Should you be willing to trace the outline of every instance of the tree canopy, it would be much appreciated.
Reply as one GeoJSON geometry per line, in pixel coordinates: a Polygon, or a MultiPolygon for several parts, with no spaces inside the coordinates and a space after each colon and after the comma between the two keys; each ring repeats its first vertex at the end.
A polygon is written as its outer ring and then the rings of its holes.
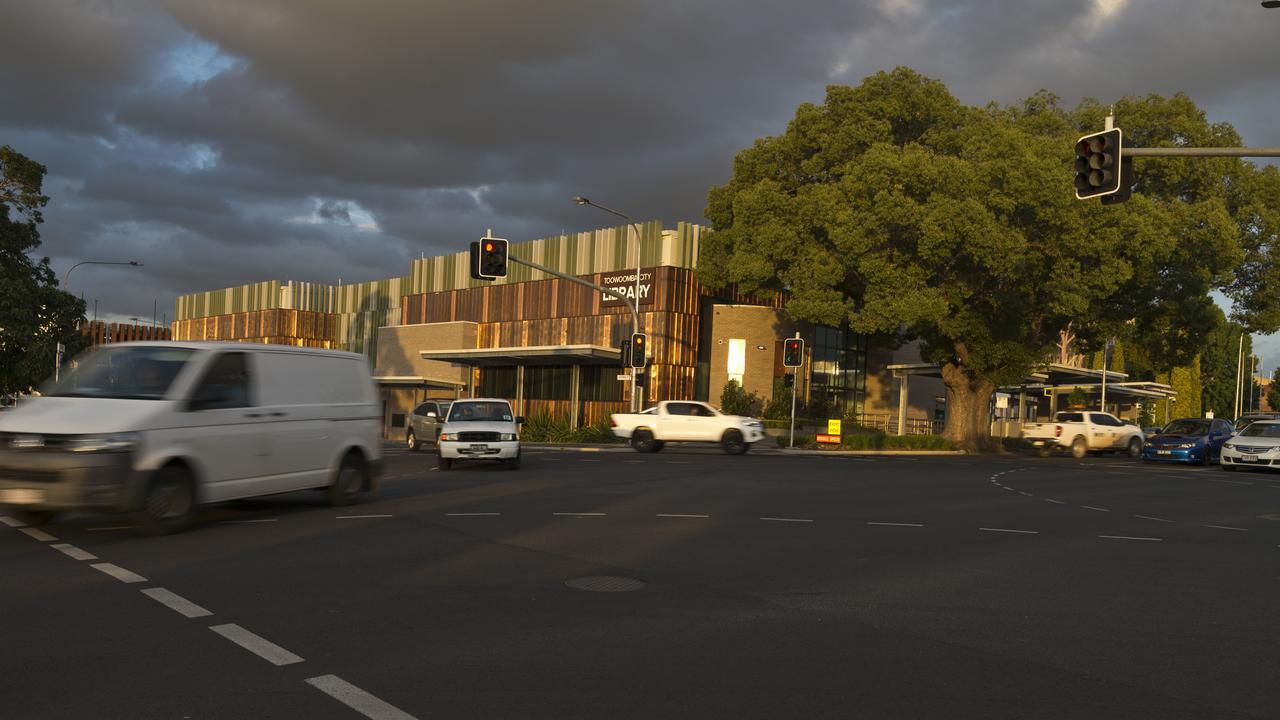
{"type": "Polygon", "coordinates": [[[24,392],[36,386],[52,373],[57,343],[62,342],[70,353],[78,351],[85,343],[77,325],[84,320],[85,302],[57,288],[57,279],[46,257],[37,261],[29,255],[41,245],[38,227],[43,220],[42,209],[50,199],[41,193],[46,168],[5,145],[0,149],[0,395],[24,392]]]}
{"type": "MultiPolygon", "coordinates": [[[[1137,167],[1137,192],[1127,204],[1110,206],[1074,200],[1070,168],[1075,138],[1103,126],[1104,106],[1089,100],[1070,112],[1044,90],[1016,106],[965,107],[940,83],[905,67],[867,77],[858,87],[830,86],[823,105],[803,104],[782,135],[763,138],[737,155],[730,182],[710,190],[706,214],[714,226],[701,249],[700,276],[713,287],[732,282],[749,292],[786,292],[788,312],[799,319],[921,341],[923,359],[940,364],[949,402],[947,436],[971,448],[986,436],[987,399],[998,384],[1017,381],[1051,355],[1059,332],[1071,322],[1082,344],[1096,350],[1105,336],[1125,337],[1163,369],[1189,364],[1198,350],[1201,327],[1215,312],[1209,292],[1220,287],[1241,305],[1241,314],[1253,328],[1271,330],[1280,324],[1280,299],[1256,297],[1280,273],[1266,254],[1277,235],[1280,175],[1239,160],[1144,162],[1137,167]]],[[[1115,108],[1131,144],[1240,144],[1229,125],[1210,123],[1188,98],[1152,96],[1120,100],[1115,108]]]]}

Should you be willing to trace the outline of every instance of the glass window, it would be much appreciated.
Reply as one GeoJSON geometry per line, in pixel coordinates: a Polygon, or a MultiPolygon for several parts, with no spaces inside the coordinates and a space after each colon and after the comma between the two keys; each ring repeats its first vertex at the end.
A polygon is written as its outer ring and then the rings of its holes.
{"type": "Polygon", "coordinates": [[[505,367],[487,367],[480,370],[480,379],[477,389],[478,395],[501,398],[516,398],[516,369],[513,365],[505,367]]]}
{"type": "Polygon", "coordinates": [[[570,400],[572,396],[572,369],[568,366],[527,366],[524,372],[524,398],[534,400],[570,400]]]}
{"type": "Polygon", "coordinates": [[[215,359],[192,395],[193,400],[198,401],[201,409],[217,409],[250,407],[250,381],[246,354],[239,352],[228,352],[220,355],[215,359]]]}
{"type": "Polygon", "coordinates": [[[452,404],[448,419],[449,423],[464,422],[509,422],[513,419],[510,407],[506,402],[480,401],[457,401],[452,404]]]}
{"type": "Polygon", "coordinates": [[[1210,422],[1207,420],[1179,420],[1171,423],[1162,430],[1163,434],[1186,435],[1207,435],[1209,432],[1210,422]]]}
{"type": "Polygon", "coordinates": [[[1055,417],[1055,421],[1064,423],[1083,422],[1083,417],[1082,413],[1074,412],[1059,412],[1055,417]]]}
{"type": "Polygon", "coordinates": [[[691,414],[691,405],[687,403],[679,403],[673,402],[667,404],[666,409],[668,415],[679,415],[686,416],[691,414]]]}
{"type": "Polygon", "coordinates": [[[413,414],[419,416],[425,416],[431,407],[429,403],[423,403],[417,407],[413,410],[413,414]]]}
{"type": "Polygon", "coordinates": [[[739,385],[742,385],[745,372],[745,365],[746,343],[745,339],[739,339],[735,338],[728,341],[727,370],[728,380],[733,380],[737,381],[739,385]]]}
{"type": "Polygon", "coordinates": [[[623,397],[623,382],[616,379],[620,372],[616,367],[603,365],[588,365],[582,367],[580,397],[584,401],[621,401],[623,397]]]}
{"type": "Polygon", "coordinates": [[[699,417],[715,417],[716,413],[708,407],[698,404],[689,404],[690,412],[688,414],[699,417]]]}
{"type": "Polygon", "coordinates": [[[1242,437],[1255,437],[1280,438],[1280,423],[1273,422],[1255,421],[1243,429],[1238,435],[1242,437]]]}
{"type": "Polygon", "coordinates": [[[123,347],[101,347],[78,355],[58,381],[45,386],[44,394],[50,396],[127,399],[162,399],[178,374],[196,350],[188,348],[157,346],[127,346],[123,347]]]}

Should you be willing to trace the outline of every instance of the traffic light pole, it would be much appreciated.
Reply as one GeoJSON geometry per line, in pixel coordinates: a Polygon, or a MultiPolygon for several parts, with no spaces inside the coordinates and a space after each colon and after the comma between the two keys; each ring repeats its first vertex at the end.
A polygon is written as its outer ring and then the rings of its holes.
{"type": "MultiPolygon", "coordinates": [[[[789,448],[794,449],[794,436],[796,408],[797,388],[799,377],[799,367],[792,368],[793,375],[790,426],[789,448]]],[[[796,332],[794,337],[799,338],[801,333],[796,332]]],[[[801,360],[801,367],[803,362],[803,354],[801,360]]]]}
{"type": "MultiPolygon", "coordinates": [[[[547,274],[563,279],[600,291],[606,295],[619,299],[626,305],[633,318],[633,334],[638,334],[640,330],[637,307],[638,295],[635,302],[621,293],[575,276],[508,254],[507,258],[509,262],[523,265],[547,274]]],[[[631,412],[638,412],[638,397],[637,369],[632,363],[631,372],[631,412]]],[[[793,398],[793,419],[794,417],[794,396],[793,398]]]]}
{"type": "Polygon", "coordinates": [[[1146,148],[1124,147],[1122,151],[1125,157],[1280,157],[1280,148],[1255,148],[1233,147],[1202,148],[1186,147],[1156,147],[1146,148]]]}

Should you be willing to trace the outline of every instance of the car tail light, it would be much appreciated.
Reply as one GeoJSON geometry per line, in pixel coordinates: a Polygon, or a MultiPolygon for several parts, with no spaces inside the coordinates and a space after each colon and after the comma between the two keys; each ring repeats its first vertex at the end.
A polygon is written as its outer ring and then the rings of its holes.
{"type": "Polygon", "coordinates": [[[1055,437],[1061,437],[1062,431],[1062,426],[1060,425],[1056,425],[1055,428],[1055,437]]]}
{"type": "Polygon", "coordinates": [[[617,427],[617,423],[615,418],[611,417],[610,419],[611,427],[617,427]]]}

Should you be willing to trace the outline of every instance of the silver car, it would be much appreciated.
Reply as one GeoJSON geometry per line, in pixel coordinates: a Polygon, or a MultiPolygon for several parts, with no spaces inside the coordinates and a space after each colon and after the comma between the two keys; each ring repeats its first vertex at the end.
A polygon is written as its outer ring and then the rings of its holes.
{"type": "Polygon", "coordinates": [[[431,446],[437,446],[444,418],[448,413],[451,401],[429,400],[422,403],[411,411],[408,418],[406,436],[406,444],[408,449],[416,451],[422,449],[424,444],[431,446]]]}

